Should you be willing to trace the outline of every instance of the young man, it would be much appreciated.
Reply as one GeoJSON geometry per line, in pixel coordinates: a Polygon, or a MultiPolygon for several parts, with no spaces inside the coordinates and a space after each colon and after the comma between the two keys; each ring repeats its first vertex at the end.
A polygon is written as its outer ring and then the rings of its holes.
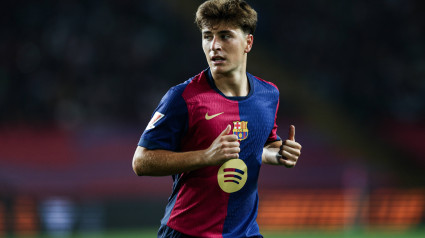
{"type": "Polygon", "coordinates": [[[196,14],[196,22],[202,33],[202,45],[209,67],[205,70],[181,84],[171,88],[163,98],[154,113],[140,140],[133,159],[133,169],[137,175],[163,176],[172,174],[174,185],[157,237],[262,237],[256,222],[258,203],[257,181],[261,164],[283,165],[289,168],[294,167],[300,155],[301,145],[294,141],[295,128],[291,126],[288,140],[283,143],[277,135],[276,115],[279,103],[279,92],[275,85],[254,76],[246,72],[247,56],[253,46],[253,35],[257,20],[257,14],[244,0],[208,0],[200,6],[196,14]]]}

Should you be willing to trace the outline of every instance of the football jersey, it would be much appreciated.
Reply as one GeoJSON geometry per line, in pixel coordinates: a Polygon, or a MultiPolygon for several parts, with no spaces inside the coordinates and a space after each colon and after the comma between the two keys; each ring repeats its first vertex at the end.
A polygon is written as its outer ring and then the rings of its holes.
{"type": "Polygon", "coordinates": [[[250,89],[249,95],[242,97],[227,97],[217,89],[212,78],[211,72],[209,68],[181,84],[171,88],[162,99],[155,111],[152,118],[141,137],[138,145],[151,149],[161,149],[179,152],[200,150],[207,149],[223,130],[230,124],[232,128],[231,133],[237,135],[240,143],[240,149],[239,158],[230,160],[220,166],[211,166],[180,174],[173,175],[173,189],[166,208],[161,224],[187,235],[199,237],[251,237],[260,236],[259,228],[256,222],[258,206],[258,199],[257,182],[262,160],[263,147],[268,142],[280,140],[276,133],[277,128],[276,117],[279,104],[279,93],[277,87],[273,84],[247,73],[250,89]]]}

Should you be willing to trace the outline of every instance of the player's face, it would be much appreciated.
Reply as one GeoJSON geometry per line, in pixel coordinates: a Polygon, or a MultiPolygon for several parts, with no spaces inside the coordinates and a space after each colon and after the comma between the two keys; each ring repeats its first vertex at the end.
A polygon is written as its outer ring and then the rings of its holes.
{"type": "Polygon", "coordinates": [[[247,54],[251,49],[253,41],[253,35],[244,33],[240,28],[232,26],[228,24],[223,23],[209,28],[205,26],[202,30],[202,44],[204,52],[211,70],[212,70],[213,74],[229,74],[236,70],[245,70],[246,66],[247,54]]]}

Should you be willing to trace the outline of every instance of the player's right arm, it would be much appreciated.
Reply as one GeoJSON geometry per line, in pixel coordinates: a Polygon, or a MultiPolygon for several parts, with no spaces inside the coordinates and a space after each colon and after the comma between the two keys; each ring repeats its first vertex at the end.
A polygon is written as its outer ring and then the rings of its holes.
{"type": "Polygon", "coordinates": [[[194,170],[204,167],[218,165],[222,164],[228,160],[237,158],[239,157],[240,147],[237,136],[229,133],[232,127],[229,124],[224,131],[213,141],[209,148],[204,150],[184,152],[175,152],[167,150],[157,149],[151,150],[139,145],[135,152],[132,163],[134,172],[140,176],[163,176],[177,174],[194,170]]]}

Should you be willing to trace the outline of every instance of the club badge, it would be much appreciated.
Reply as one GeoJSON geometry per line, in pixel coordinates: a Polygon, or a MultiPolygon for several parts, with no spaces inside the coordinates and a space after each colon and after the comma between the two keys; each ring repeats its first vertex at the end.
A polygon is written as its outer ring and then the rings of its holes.
{"type": "Polygon", "coordinates": [[[233,134],[237,136],[238,136],[238,140],[242,141],[248,137],[248,129],[247,127],[248,121],[234,121],[233,124],[234,124],[233,129],[233,134]]]}

